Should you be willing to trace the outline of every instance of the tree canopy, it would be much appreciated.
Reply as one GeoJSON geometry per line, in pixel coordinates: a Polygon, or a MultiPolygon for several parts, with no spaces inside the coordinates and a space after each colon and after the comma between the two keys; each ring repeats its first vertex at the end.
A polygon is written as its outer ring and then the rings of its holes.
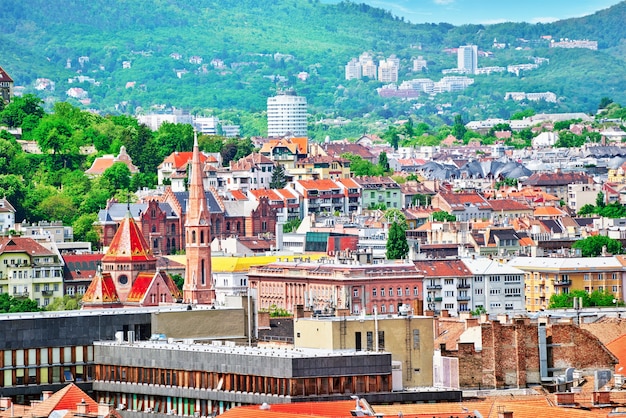
{"type": "Polygon", "coordinates": [[[595,236],[591,236],[573,243],[571,248],[580,249],[582,257],[596,257],[602,254],[604,249],[611,254],[623,254],[623,248],[620,241],[601,235],[597,235],[595,236]]]}
{"type": "Polygon", "coordinates": [[[407,257],[409,250],[405,229],[399,222],[393,221],[389,229],[389,233],[386,245],[386,255],[387,259],[402,259],[407,257]]]}

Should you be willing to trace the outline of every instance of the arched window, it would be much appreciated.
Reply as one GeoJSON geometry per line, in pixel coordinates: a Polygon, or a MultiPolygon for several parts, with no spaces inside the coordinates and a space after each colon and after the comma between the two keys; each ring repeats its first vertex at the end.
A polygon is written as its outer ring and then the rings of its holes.
{"type": "Polygon", "coordinates": [[[230,222],[226,222],[226,231],[230,231],[230,222]]]}
{"type": "Polygon", "coordinates": [[[177,250],[176,243],[174,238],[172,238],[171,243],[171,249],[175,251],[177,250]]]}
{"type": "Polygon", "coordinates": [[[196,231],[194,231],[196,230],[192,231],[191,238],[192,236],[192,243],[194,243],[195,245],[196,241],[196,231]]]}
{"type": "Polygon", "coordinates": [[[152,233],[156,233],[157,231],[156,225],[152,225],[151,231],[152,233]]]}
{"type": "Polygon", "coordinates": [[[176,228],[175,224],[172,224],[171,227],[171,234],[175,234],[176,232],[176,228]]]}
{"type": "Polygon", "coordinates": [[[204,231],[200,231],[200,243],[203,244],[204,244],[204,231]]]}
{"type": "Polygon", "coordinates": [[[153,242],[153,247],[154,249],[158,249],[159,248],[158,243],[158,239],[154,239],[153,242]]]}
{"type": "Polygon", "coordinates": [[[205,271],[205,261],[203,258],[201,261],[201,284],[204,285],[205,285],[206,278],[205,271]]]}

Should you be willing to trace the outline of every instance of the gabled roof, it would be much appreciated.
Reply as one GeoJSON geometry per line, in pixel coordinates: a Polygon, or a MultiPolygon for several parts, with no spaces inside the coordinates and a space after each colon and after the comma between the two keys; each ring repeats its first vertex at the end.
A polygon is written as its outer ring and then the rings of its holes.
{"type": "Polygon", "coordinates": [[[81,303],[86,305],[109,304],[120,304],[120,300],[116,290],[115,284],[110,273],[97,272],[97,273],[82,298],[81,303]]]}
{"type": "Polygon", "coordinates": [[[53,394],[48,398],[36,405],[28,411],[28,416],[33,417],[49,417],[53,411],[76,411],[78,403],[87,403],[87,413],[96,415],[98,411],[98,404],[91,398],[86,393],[73,383],[70,383],[62,389],[53,394]]]}
{"type": "Polygon", "coordinates": [[[0,254],[5,253],[26,253],[30,256],[43,256],[48,255],[55,256],[56,254],[41,245],[31,238],[17,237],[2,237],[0,240],[0,254]]]}
{"type": "MultiPolygon", "coordinates": [[[[223,211],[218,201],[214,194],[210,190],[205,192],[207,206],[210,213],[222,213],[223,211]]],[[[189,198],[189,191],[183,192],[174,192],[172,193],[179,203],[183,214],[187,214],[187,202],[189,198]]]]}
{"type": "Polygon", "coordinates": [[[13,80],[6,72],[1,66],[0,68],[0,82],[13,82],[13,80]]]}
{"type": "Polygon", "coordinates": [[[324,149],[328,155],[340,157],[343,153],[348,153],[359,156],[366,160],[371,160],[377,157],[367,148],[362,145],[358,144],[348,143],[350,144],[337,144],[329,143],[324,145],[324,149]]]}
{"type": "Polygon", "coordinates": [[[0,198],[0,213],[7,213],[5,212],[15,213],[15,208],[9,203],[7,199],[3,197],[4,198],[0,198]]]}
{"type": "Polygon", "coordinates": [[[352,178],[341,178],[336,180],[336,182],[341,184],[346,188],[359,188],[360,190],[361,186],[352,178]]]}
{"type": "Polygon", "coordinates": [[[260,164],[273,165],[273,161],[268,158],[260,153],[254,153],[242,158],[235,162],[231,161],[230,166],[231,171],[249,171],[252,167],[258,168],[260,164]]]}
{"type": "Polygon", "coordinates": [[[155,257],[136,223],[129,213],[127,217],[122,221],[111,242],[108,250],[102,260],[103,262],[119,262],[128,261],[132,262],[151,261],[156,261],[155,257]]]}
{"type": "Polygon", "coordinates": [[[244,201],[249,199],[248,198],[241,190],[232,190],[230,191],[229,192],[231,197],[235,200],[240,200],[244,201]]]}
{"type": "Polygon", "coordinates": [[[535,208],[534,212],[534,216],[536,217],[547,216],[554,217],[558,217],[567,215],[565,212],[558,208],[554,206],[539,206],[535,208]]]}
{"type": "Polygon", "coordinates": [[[325,179],[320,179],[318,180],[297,180],[296,182],[302,186],[306,190],[326,190],[341,189],[333,180],[325,179]]]}
{"type": "Polygon", "coordinates": [[[606,343],[606,347],[614,356],[618,358],[619,362],[615,367],[615,373],[623,375],[626,371],[626,334],[624,334],[607,344],[606,343]]]}
{"type": "Polygon", "coordinates": [[[510,199],[496,199],[494,200],[488,200],[489,204],[494,212],[503,211],[533,211],[529,206],[514,200],[510,199]]]}
{"type": "Polygon", "coordinates": [[[449,205],[453,211],[460,210],[465,210],[465,204],[471,204],[483,209],[491,209],[491,205],[489,203],[484,197],[477,193],[466,192],[468,193],[439,193],[439,197],[445,201],[449,205]]]}
{"type": "MultiPolygon", "coordinates": [[[[145,299],[148,294],[152,290],[160,287],[169,289],[168,290],[169,297],[164,302],[171,303],[182,299],[182,293],[168,274],[162,270],[156,273],[142,272],[137,276],[127,297],[126,302],[131,303],[147,304],[145,299]]],[[[162,294],[161,290],[158,291],[162,294]]]]}
{"type": "MultiPolygon", "coordinates": [[[[193,152],[174,152],[164,159],[164,160],[159,166],[160,169],[165,163],[172,163],[173,169],[179,169],[184,168],[187,164],[191,162],[193,156],[193,152]]],[[[205,163],[208,157],[204,154],[200,152],[200,162],[205,163]]]]}
{"type": "Polygon", "coordinates": [[[571,172],[560,172],[545,173],[535,173],[521,183],[525,186],[540,186],[538,187],[565,185],[577,183],[592,184],[593,182],[593,178],[585,173],[571,172]]]}
{"type": "Polygon", "coordinates": [[[453,259],[449,260],[421,260],[413,261],[418,271],[424,274],[425,278],[456,277],[471,277],[472,273],[461,260],[453,259]]]}
{"type": "Polygon", "coordinates": [[[99,265],[104,254],[68,254],[61,257],[64,259],[64,270],[63,275],[64,281],[71,281],[90,280],[96,276],[98,263],[99,265]]]}

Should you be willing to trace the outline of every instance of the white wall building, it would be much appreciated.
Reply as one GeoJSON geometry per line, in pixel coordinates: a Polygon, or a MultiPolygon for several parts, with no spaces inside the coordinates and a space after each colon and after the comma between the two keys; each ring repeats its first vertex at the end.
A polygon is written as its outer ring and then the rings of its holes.
{"type": "Polygon", "coordinates": [[[471,74],[475,74],[478,67],[478,47],[475,45],[468,45],[464,46],[460,46],[458,49],[457,64],[458,69],[471,74]]]}
{"type": "Polygon", "coordinates": [[[471,282],[471,287],[468,293],[471,297],[471,305],[473,310],[480,306],[484,308],[488,314],[502,314],[525,313],[524,282],[524,272],[512,266],[488,258],[462,259],[462,261],[474,276],[471,282]]]}
{"type": "Polygon", "coordinates": [[[290,133],[297,137],[307,137],[307,101],[305,97],[295,95],[294,92],[267,98],[267,105],[268,131],[268,137],[280,137],[290,133]]]}

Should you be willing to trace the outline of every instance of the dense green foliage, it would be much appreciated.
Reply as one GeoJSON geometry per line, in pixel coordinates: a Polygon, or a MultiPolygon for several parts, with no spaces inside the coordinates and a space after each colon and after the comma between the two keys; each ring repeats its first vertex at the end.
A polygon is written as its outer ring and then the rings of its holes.
{"type": "MultiPolygon", "coordinates": [[[[26,92],[41,95],[48,110],[59,100],[67,100],[67,90],[76,86],[88,92],[90,103],[70,98],[70,103],[83,109],[92,108],[104,114],[132,114],[176,108],[219,117],[226,122],[241,125],[243,135],[262,135],[266,129],[264,114],[267,98],[281,89],[293,88],[307,98],[311,115],[310,136],[322,140],[326,135],[354,137],[361,133],[366,121],[405,118],[407,114],[431,125],[453,124],[454,114],[464,121],[482,117],[508,117],[546,111],[595,111],[603,98],[626,102],[624,51],[626,4],[622,3],[594,15],[547,24],[512,23],[491,25],[410,24],[380,9],[347,1],[331,4],[316,1],[278,0],[273,2],[192,0],[185,2],[156,2],[147,7],[138,1],[96,0],[84,4],[71,1],[62,7],[51,7],[41,0],[26,2],[6,0],[0,12],[0,63],[26,92]],[[470,42],[494,54],[480,59],[479,66],[529,63],[533,56],[548,58],[550,63],[520,74],[478,75],[467,91],[420,97],[415,101],[379,97],[376,90],[383,84],[375,80],[344,80],[344,64],[367,50],[377,61],[395,54],[401,62],[400,81],[427,76],[438,82],[442,69],[454,67],[457,59],[448,50],[470,42]],[[559,103],[503,101],[507,91],[554,91],[559,103]],[[550,48],[544,37],[599,40],[599,50],[550,48]],[[421,54],[428,60],[428,75],[412,72],[411,60],[421,54]],[[319,121],[339,116],[351,119],[339,128],[319,121]],[[54,89],[35,90],[38,78],[46,78],[55,83],[54,89]],[[508,45],[505,49],[492,49],[493,38],[508,45]],[[189,58],[202,57],[201,62],[189,58]]],[[[51,125],[46,140],[50,146],[61,146],[65,127],[51,125]]],[[[388,140],[396,148],[402,138],[391,131],[388,140]]],[[[11,125],[25,116],[12,112],[11,125]]],[[[462,128],[457,124],[454,133],[461,140],[462,128]]],[[[107,143],[107,136],[98,136],[98,140],[107,143]]]]}
{"type": "Polygon", "coordinates": [[[0,313],[7,313],[30,312],[36,312],[41,311],[37,304],[34,300],[30,299],[18,299],[11,296],[7,293],[0,293],[0,313]]]}
{"type": "Polygon", "coordinates": [[[78,295],[74,296],[70,295],[65,295],[61,297],[54,298],[53,302],[48,305],[44,310],[51,311],[76,310],[80,309],[80,302],[83,297],[78,295]]]}
{"type": "Polygon", "coordinates": [[[625,206],[618,202],[614,202],[609,204],[603,204],[595,206],[590,204],[583,205],[578,212],[579,215],[585,215],[596,214],[602,217],[610,218],[615,219],[626,217],[626,206],[625,206]]]}
{"type": "MultiPolygon", "coordinates": [[[[566,308],[572,308],[574,298],[582,298],[582,307],[603,307],[616,306],[615,297],[614,295],[607,291],[599,292],[601,291],[596,290],[591,293],[589,293],[583,290],[573,290],[572,292],[568,293],[555,294],[550,297],[549,309],[566,308]]],[[[618,302],[619,306],[623,306],[624,302],[618,302]]]]}
{"type": "Polygon", "coordinates": [[[597,235],[595,236],[591,236],[573,243],[572,248],[581,250],[581,255],[584,257],[596,257],[602,254],[604,248],[610,254],[623,254],[623,248],[620,241],[601,235],[597,235]]]}
{"type": "Polygon", "coordinates": [[[390,224],[389,233],[386,245],[386,258],[391,260],[398,259],[403,259],[407,257],[409,250],[409,248],[406,236],[405,227],[399,222],[394,221],[390,224]]]}
{"type": "Polygon", "coordinates": [[[450,214],[444,211],[436,211],[431,214],[433,221],[444,222],[452,222],[456,221],[456,216],[450,214]]]}

